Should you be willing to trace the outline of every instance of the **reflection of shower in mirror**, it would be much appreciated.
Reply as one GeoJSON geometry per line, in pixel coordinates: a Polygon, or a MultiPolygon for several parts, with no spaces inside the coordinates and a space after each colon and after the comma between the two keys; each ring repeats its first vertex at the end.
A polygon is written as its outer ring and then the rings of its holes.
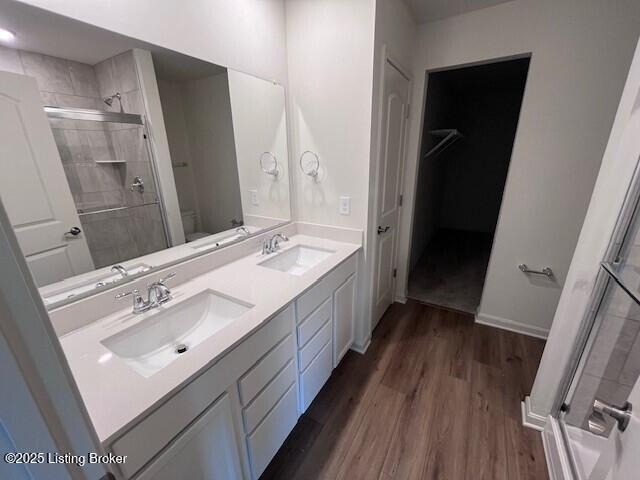
{"type": "Polygon", "coordinates": [[[115,98],[119,101],[120,109],[120,113],[124,113],[123,107],[122,104],[122,98],[120,93],[116,91],[116,93],[110,96],[103,98],[103,102],[110,107],[112,106],[114,98],[115,98]]]}

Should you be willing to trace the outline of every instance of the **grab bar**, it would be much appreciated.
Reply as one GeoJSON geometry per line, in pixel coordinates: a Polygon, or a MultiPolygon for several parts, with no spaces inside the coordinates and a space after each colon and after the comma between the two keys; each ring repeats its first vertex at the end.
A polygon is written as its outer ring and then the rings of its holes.
{"type": "Polygon", "coordinates": [[[529,269],[529,267],[525,264],[519,264],[518,269],[522,272],[526,274],[539,275],[543,275],[549,278],[553,277],[553,272],[551,268],[547,266],[548,267],[545,267],[541,270],[537,270],[529,269]]]}
{"type": "Polygon", "coordinates": [[[98,214],[119,211],[148,206],[159,205],[159,202],[155,201],[157,202],[145,203],[138,205],[123,206],[119,207],[107,208],[99,210],[90,211],[86,212],[81,210],[78,210],[77,214],[79,217],[82,216],[98,214]]]}

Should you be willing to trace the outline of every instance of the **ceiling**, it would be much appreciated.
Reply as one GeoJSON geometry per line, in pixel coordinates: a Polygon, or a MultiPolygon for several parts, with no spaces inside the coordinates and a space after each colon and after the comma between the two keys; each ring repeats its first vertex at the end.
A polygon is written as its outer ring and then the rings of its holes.
{"type": "Polygon", "coordinates": [[[456,15],[467,12],[481,9],[508,2],[513,0],[404,0],[407,5],[413,14],[416,21],[420,24],[456,15]]]}
{"type": "Polygon", "coordinates": [[[0,27],[10,30],[16,34],[15,40],[10,43],[0,43],[0,45],[44,54],[93,65],[118,54],[136,48],[148,49],[152,53],[157,76],[162,79],[177,81],[201,78],[225,71],[223,67],[122,35],[24,4],[8,0],[0,0],[0,27]]]}

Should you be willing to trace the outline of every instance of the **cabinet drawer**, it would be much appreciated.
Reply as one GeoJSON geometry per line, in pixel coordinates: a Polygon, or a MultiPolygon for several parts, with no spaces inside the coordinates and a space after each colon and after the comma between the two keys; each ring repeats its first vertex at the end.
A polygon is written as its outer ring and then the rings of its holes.
{"type": "Polygon", "coordinates": [[[302,295],[296,300],[297,312],[297,321],[299,322],[304,319],[320,305],[324,300],[332,295],[334,290],[356,271],[356,255],[352,255],[328,274],[315,285],[302,295]]]}
{"type": "Polygon", "coordinates": [[[283,395],[295,381],[296,375],[294,360],[290,360],[288,364],[258,396],[244,409],[243,414],[246,433],[251,433],[283,395]]]}
{"type": "Polygon", "coordinates": [[[298,348],[302,348],[331,317],[332,308],[332,298],[330,297],[327,299],[297,327],[298,343],[298,348]]]}
{"type": "Polygon", "coordinates": [[[332,331],[332,326],[330,321],[326,321],[324,325],[308,343],[299,352],[299,367],[300,371],[304,371],[308,367],[311,362],[327,343],[327,341],[331,343],[332,331]]]}
{"type": "Polygon", "coordinates": [[[292,360],[295,350],[293,339],[290,333],[288,336],[277,345],[241,378],[239,382],[240,398],[243,405],[247,405],[274,377],[291,358],[292,360]]]}
{"type": "Polygon", "coordinates": [[[263,472],[297,422],[297,401],[295,387],[291,386],[289,389],[267,416],[264,420],[247,439],[251,466],[254,478],[258,478],[263,472]]]}
{"type": "Polygon", "coordinates": [[[306,411],[312,401],[331,375],[332,367],[332,345],[329,341],[322,349],[320,353],[313,360],[309,366],[300,376],[300,385],[302,400],[302,412],[306,411]]]}

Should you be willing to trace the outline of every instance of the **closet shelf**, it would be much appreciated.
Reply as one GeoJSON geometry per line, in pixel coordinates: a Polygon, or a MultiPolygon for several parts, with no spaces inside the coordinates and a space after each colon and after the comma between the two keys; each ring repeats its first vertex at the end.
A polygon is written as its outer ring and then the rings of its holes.
{"type": "Polygon", "coordinates": [[[601,266],[606,273],[626,292],[637,305],[640,305],[640,267],[626,264],[619,264],[608,262],[602,262],[601,266]]]}
{"type": "Polygon", "coordinates": [[[444,138],[436,145],[425,154],[423,158],[440,154],[452,145],[463,136],[457,129],[437,129],[435,130],[430,130],[428,133],[435,136],[442,137],[444,138]]]}

